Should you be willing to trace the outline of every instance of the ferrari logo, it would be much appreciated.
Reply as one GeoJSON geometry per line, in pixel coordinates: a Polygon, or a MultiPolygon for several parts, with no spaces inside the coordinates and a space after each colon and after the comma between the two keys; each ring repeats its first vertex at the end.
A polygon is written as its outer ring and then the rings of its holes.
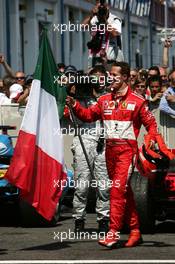
{"type": "Polygon", "coordinates": [[[127,107],[127,103],[128,102],[124,101],[122,103],[122,109],[126,109],[127,107]]]}

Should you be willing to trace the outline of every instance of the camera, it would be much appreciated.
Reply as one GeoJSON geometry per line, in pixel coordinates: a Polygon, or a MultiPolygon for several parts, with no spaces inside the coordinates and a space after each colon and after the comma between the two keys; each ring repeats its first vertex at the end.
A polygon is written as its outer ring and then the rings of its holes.
{"type": "Polygon", "coordinates": [[[102,43],[102,36],[98,30],[96,33],[96,34],[92,39],[92,40],[87,43],[88,50],[89,49],[90,49],[97,53],[100,51],[102,43]]]}
{"type": "MultiPolygon", "coordinates": [[[[95,35],[87,44],[88,49],[94,50],[93,51],[93,52],[98,53],[100,50],[102,45],[103,35],[102,36],[101,32],[97,31],[95,35]]],[[[99,26],[101,24],[106,24],[106,20],[108,15],[108,10],[106,6],[105,5],[105,0],[100,0],[100,6],[99,6],[97,14],[96,14],[98,18],[98,22],[99,26]]]]}
{"type": "Polygon", "coordinates": [[[104,17],[105,18],[106,18],[108,14],[108,10],[105,5],[105,0],[100,0],[100,4],[97,15],[99,20],[99,23],[104,23],[105,21],[104,17]]]}
{"type": "Polygon", "coordinates": [[[67,94],[74,97],[75,99],[79,99],[87,97],[93,97],[93,89],[98,89],[100,86],[100,84],[97,78],[94,77],[96,76],[89,76],[89,75],[82,72],[77,72],[77,74],[71,77],[71,84],[70,82],[67,86],[67,94]],[[75,88],[75,90],[72,94],[72,89],[73,85],[75,88]]]}

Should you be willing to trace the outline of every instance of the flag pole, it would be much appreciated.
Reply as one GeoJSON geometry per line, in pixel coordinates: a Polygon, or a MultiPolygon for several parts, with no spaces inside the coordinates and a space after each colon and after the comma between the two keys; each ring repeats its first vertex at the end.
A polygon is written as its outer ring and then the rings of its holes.
{"type": "MultiPolygon", "coordinates": [[[[81,146],[84,154],[85,156],[86,161],[90,171],[92,178],[94,178],[94,173],[89,160],[86,149],[85,148],[84,143],[80,134],[78,132],[78,136],[80,143],[81,146]]],[[[70,113],[73,123],[75,130],[76,131],[77,131],[79,127],[78,126],[77,120],[76,119],[74,115],[72,107],[69,105],[68,105],[70,112],[70,113]]]]}

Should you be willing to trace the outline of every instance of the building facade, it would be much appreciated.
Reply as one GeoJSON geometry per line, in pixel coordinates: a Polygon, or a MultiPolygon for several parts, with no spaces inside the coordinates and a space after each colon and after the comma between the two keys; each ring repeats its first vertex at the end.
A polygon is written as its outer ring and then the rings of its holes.
{"type": "MultiPolygon", "coordinates": [[[[41,34],[43,25],[48,25],[49,29],[48,34],[55,58],[56,62],[64,62],[66,65],[71,64],[75,65],[78,69],[86,69],[88,53],[86,44],[90,38],[90,33],[77,30],[65,31],[62,35],[57,26],[63,24],[68,25],[70,24],[79,25],[83,19],[89,12],[92,8],[95,1],[91,0],[12,0],[0,0],[0,53],[4,53],[7,60],[14,70],[22,70],[28,74],[33,74],[37,59],[41,34]]],[[[164,5],[160,4],[160,1],[156,0],[151,1],[147,0],[143,1],[137,0],[108,0],[111,7],[111,12],[122,19],[123,30],[122,39],[125,60],[130,62],[132,67],[150,67],[151,64],[161,64],[162,58],[162,44],[156,28],[164,26],[164,5]]],[[[169,27],[175,27],[175,11],[169,6],[169,27]]],[[[172,66],[173,60],[174,45],[170,52],[170,66],[172,66]]],[[[1,66],[0,68],[0,74],[3,74],[1,66]]]]}

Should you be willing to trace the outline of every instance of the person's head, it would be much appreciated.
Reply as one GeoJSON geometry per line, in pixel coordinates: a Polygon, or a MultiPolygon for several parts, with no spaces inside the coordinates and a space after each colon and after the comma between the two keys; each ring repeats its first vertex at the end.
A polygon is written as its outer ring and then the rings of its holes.
{"type": "Polygon", "coordinates": [[[10,95],[10,91],[9,90],[10,86],[14,84],[15,82],[15,78],[14,78],[10,76],[7,75],[3,77],[3,91],[6,95],[8,98],[10,95]]]}
{"type": "Polygon", "coordinates": [[[98,8],[97,17],[100,23],[105,23],[107,19],[109,16],[109,9],[107,4],[105,0],[101,1],[103,0],[99,1],[101,0],[96,0],[96,5],[98,5],[98,8]]]}
{"type": "Polygon", "coordinates": [[[161,67],[159,67],[160,75],[162,82],[162,84],[166,84],[168,82],[168,78],[167,73],[165,68],[161,67]]]}
{"type": "Polygon", "coordinates": [[[18,84],[14,83],[16,84],[11,85],[9,89],[10,94],[9,98],[11,99],[15,99],[19,97],[23,92],[23,88],[22,85],[18,84]]]}
{"type": "Polygon", "coordinates": [[[149,68],[148,74],[148,78],[155,76],[158,76],[156,75],[160,76],[160,72],[158,66],[153,66],[149,68]]]}
{"type": "Polygon", "coordinates": [[[147,81],[148,75],[148,71],[145,69],[140,69],[139,72],[139,77],[138,77],[140,80],[147,81]]]}
{"type": "Polygon", "coordinates": [[[173,68],[169,73],[168,78],[170,82],[171,87],[175,87],[175,68],[173,68]]]}
{"type": "Polygon", "coordinates": [[[60,73],[64,73],[65,68],[65,64],[63,63],[58,63],[57,66],[59,74],[60,73]]]}
{"type": "Polygon", "coordinates": [[[154,77],[150,77],[148,80],[148,85],[150,89],[151,93],[151,95],[153,98],[156,94],[161,92],[162,82],[160,76],[152,76],[154,77]]]}
{"type": "Polygon", "coordinates": [[[140,79],[137,79],[134,85],[134,91],[138,94],[143,95],[141,96],[145,97],[146,90],[147,88],[146,83],[146,79],[145,81],[140,79]]]}
{"type": "Polygon", "coordinates": [[[138,77],[138,70],[136,69],[131,69],[130,74],[130,83],[132,87],[133,87],[138,77]]]}
{"type": "Polygon", "coordinates": [[[15,75],[16,83],[21,85],[24,86],[25,84],[25,76],[24,72],[20,71],[17,71],[15,75]]]}
{"type": "Polygon", "coordinates": [[[113,84],[112,82],[111,89],[115,91],[116,91],[123,87],[125,87],[128,83],[128,82],[130,75],[130,67],[128,63],[124,62],[117,62],[113,63],[110,71],[110,75],[113,79],[113,84]]]}

